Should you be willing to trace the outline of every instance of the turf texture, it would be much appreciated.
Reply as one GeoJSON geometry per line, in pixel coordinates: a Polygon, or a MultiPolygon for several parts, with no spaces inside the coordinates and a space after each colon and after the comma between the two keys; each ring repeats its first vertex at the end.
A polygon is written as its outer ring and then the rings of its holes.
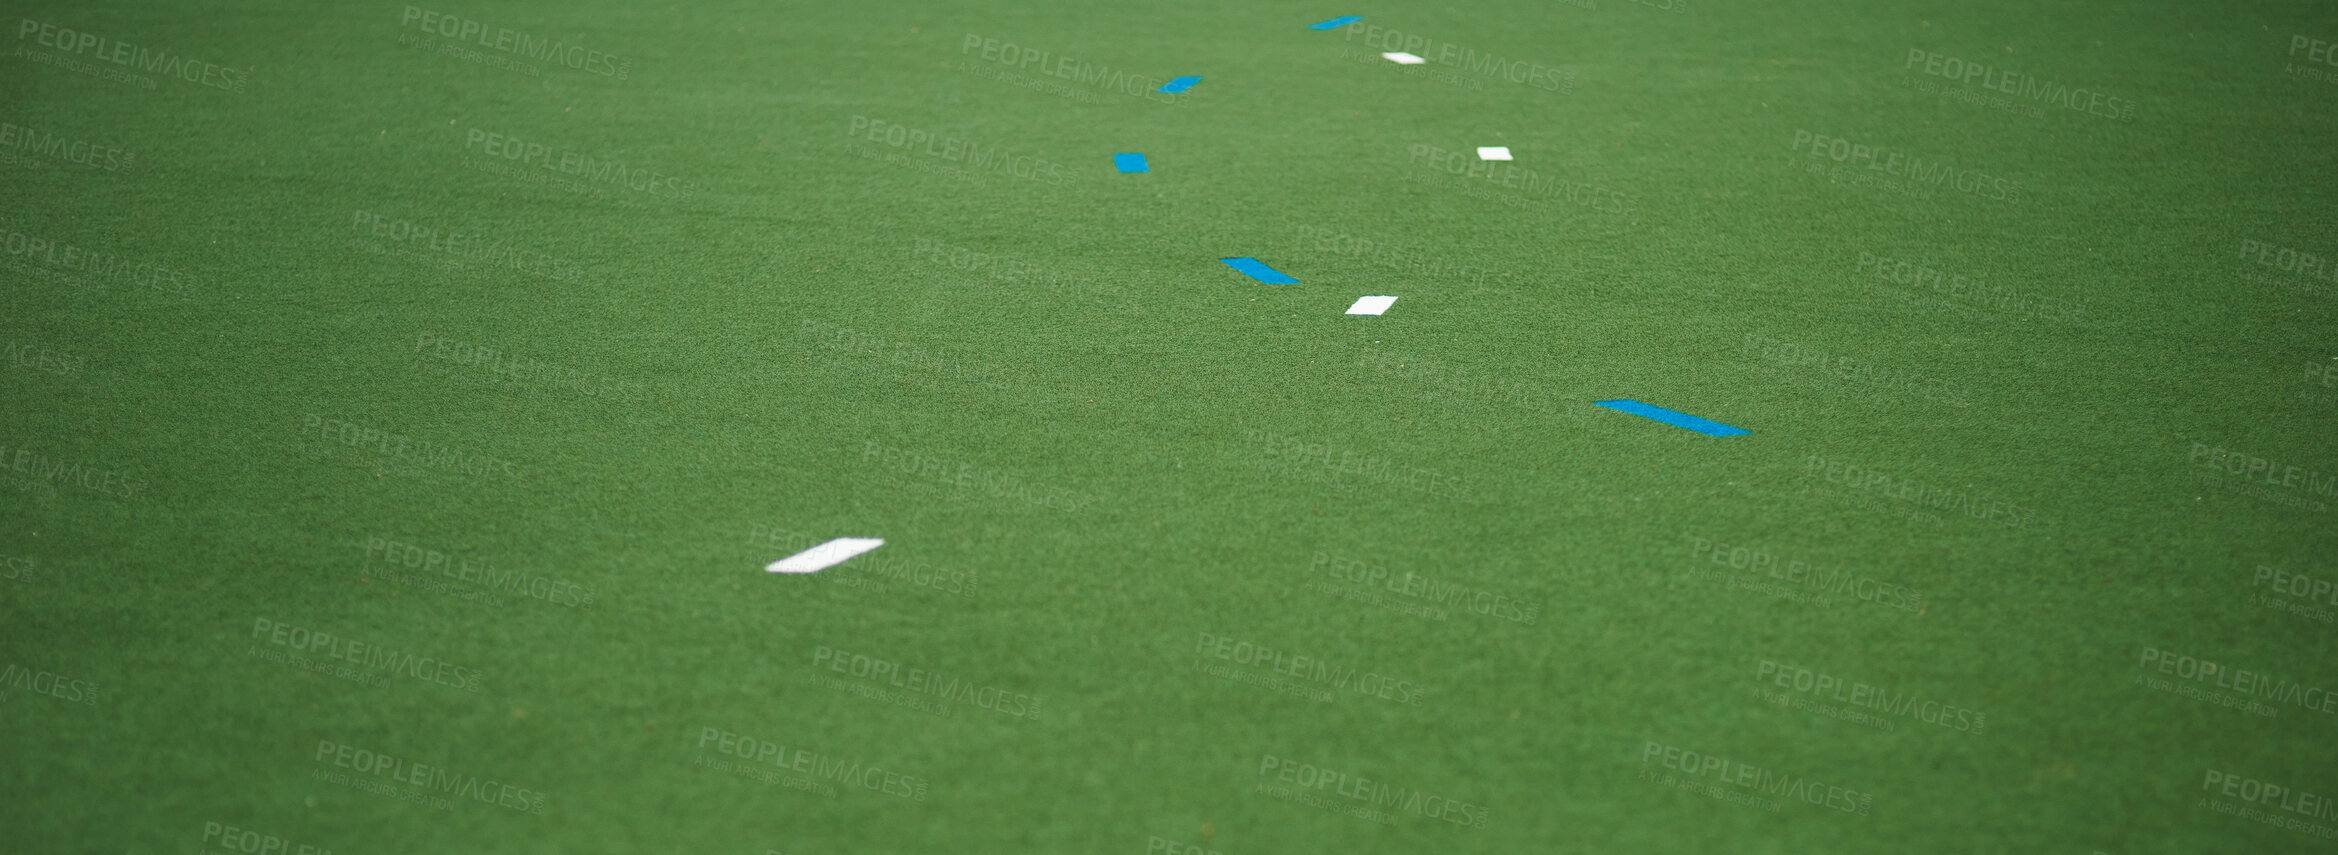
{"type": "Polygon", "coordinates": [[[2326,852],[2338,835],[2332,524],[2338,380],[2330,219],[2338,12],[2306,2],[2187,7],[1581,1],[1336,8],[1279,2],[1156,4],[15,4],[0,86],[0,340],[0,850],[35,852],[1909,852],[2326,852]],[[765,565],[836,537],[883,537],[885,546],[817,574],[767,574],[765,565]],[[1625,398],[1751,431],[1716,438],[1593,404],[1625,398]],[[1298,281],[1268,285],[1220,262],[1247,256],[1298,281]],[[1364,295],[1398,296],[1385,316],[1344,315],[1364,295]]]}

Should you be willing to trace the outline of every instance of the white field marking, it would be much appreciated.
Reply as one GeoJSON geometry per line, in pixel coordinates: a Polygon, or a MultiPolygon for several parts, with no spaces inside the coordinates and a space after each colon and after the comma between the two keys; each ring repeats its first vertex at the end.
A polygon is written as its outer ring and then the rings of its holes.
{"type": "Polygon", "coordinates": [[[1400,64],[1424,64],[1426,60],[1413,54],[1402,52],[1387,52],[1382,54],[1383,57],[1400,64]]]}
{"type": "Polygon", "coordinates": [[[1398,298],[1394,296],[1362,296],[1346,311],[1347,315],[1369,315],[1376,316],[1384,314],[1398,298]]]}
{"type": "Polygon", "coordinates": [[[885,542],[880,538],[840,537],[772,563],[766,567],[767,572],[780,573],[812,573],[835,565],[881,546],[885,542]]]}
{"type": "Polygon", "coordinates": [[[1482,160],[1491,161],[1509,161],[1513,159],[1509,149],[1505,146],[1482,146],[1477,148],[1477,152],[1482,160]]]}

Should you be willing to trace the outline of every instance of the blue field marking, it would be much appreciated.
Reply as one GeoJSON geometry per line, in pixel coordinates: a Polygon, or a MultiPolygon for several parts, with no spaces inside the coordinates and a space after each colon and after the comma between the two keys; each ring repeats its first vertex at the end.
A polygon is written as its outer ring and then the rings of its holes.
{"type": "Polygon", "coordinates": [[[1149,172],[1149,166],[1145,155],[1141,153],[1118,153],[1113,156],[1115,165],[1120,173],[1140,173],[1149,172]]]}
{"type": "Polygon", "coordinates": [[[1333,29],[1362,20],[1362,16],[1354,15],[1345,15],[1311,25],[1308,29],[1315,30],[1328,30],[1333,29]]]}
{"type": "Polygon", "coordinates": [[[1711,436],[1731,436],[1749,434],[1749,430],[1727,425],[1660,407],[1628,399],[1593,402],[1598,405],[1640,416],[1711,436]]]}
{"type": "Polygon", "coordinates": [[[1269,284],[1299,284],[1298,280],[1273,269],[1253,258],[1245,257],[1221,258],[1222,262],[1262,283],[1269,284]]]}
{"type": "Polygon", "coordinates": [[[1184,92],[1200,82],[1203,78],[1199,76],[1179,76],[1162,85],[1157,91],[1165,93],[1175,93],[1184,92]]]}

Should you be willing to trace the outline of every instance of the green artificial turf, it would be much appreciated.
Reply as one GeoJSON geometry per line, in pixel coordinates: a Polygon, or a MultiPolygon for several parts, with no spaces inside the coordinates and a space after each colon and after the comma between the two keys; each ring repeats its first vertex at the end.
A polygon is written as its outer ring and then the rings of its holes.
{"type": "Polygon", "coordinates": [[[0,80],[0,339],[0,849],[31,852],[1189,852],[2322,852],[2338,834],[2333,738],[2334,308],[2330,212],[2338,13],[2307,2],[2203,9],[1586,0],[1379,8],[1289,4],[19,4],[0,80]],[[769,562],[841,536],[884,537],[883,548],[816,575],[766,574],[769,562]],[[1713,438],[1592,404],[1635,399],[1752,431],[1713,438]],[[1246,255],[1301,281],[1266,286],[1219,262],[1246,255]],[[1400,297],[1383,317],[1342,314],[1361,295],[1400,297]]]}

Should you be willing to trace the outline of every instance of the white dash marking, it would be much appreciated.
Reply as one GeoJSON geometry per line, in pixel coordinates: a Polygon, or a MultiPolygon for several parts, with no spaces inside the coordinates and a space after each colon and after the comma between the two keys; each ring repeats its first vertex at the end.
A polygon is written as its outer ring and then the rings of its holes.
{"type": "Polygon", "coordinates": [[[840,537],[772,563],[766,567],[767,572],[780,573],[812,573],[835,565],[879,547],[885,542],[880,538],[840,537]]]}
{"type": "Polygon", "coordinates": [[[1347,315],[1367,315],[1376,316],[1384,314],[1398,298],[1394,296],[1362,296],[1346,311],[1347,315]]]}
{"type": "Polygon", "coordinates": [[[1426,62],[1424,58],[1405,52],[1386,52],[1381,55],[1387,59],[1402,64],[1422,64],[1426,62]]]}

